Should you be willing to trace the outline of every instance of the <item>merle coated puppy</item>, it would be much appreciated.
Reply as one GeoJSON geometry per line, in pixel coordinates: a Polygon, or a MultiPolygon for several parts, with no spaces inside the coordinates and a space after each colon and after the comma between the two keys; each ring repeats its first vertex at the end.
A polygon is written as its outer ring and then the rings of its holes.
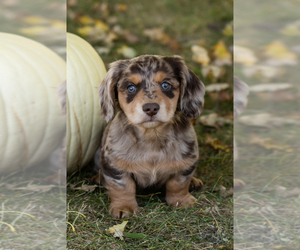
{"type": "Polygon", "coordinates": [[[195,132],[190,120],[195,118],[203,111],[205,87],[199,79],[186,65],[181,57],[177,56],[168,57],[149,55],[145,55],[129,60],[122,60],[112,63],[108,72],[99,87],[100,102],[102,115],[108,123],[102,141],[100,161],[105,186],[109,191],[111,201],[110,211],[115,218],[124,218],[137,212],[138,206],[136,199],[136,187],[146,188],[152,186],[159,187],[165,185],[166,191],[166,201],[170,206],[181,207],[194,203],[195,199],[189,192],[190,187],[199,188],[203,185],[201,181],[193,177],[198,159],[198,146],[195,132]]]}

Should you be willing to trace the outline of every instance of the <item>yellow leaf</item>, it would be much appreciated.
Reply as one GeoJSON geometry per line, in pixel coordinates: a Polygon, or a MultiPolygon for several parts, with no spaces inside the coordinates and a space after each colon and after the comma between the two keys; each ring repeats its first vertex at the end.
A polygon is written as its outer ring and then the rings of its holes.
{"type": "Polygon", "coordinates": [[[265,51],[264,53],[266,56],[278,59],[289,59],[294,60],[298,57],[295,54],[287,49],[286,46],[279,41],[275,41],[270,44],[266,46],[265,47],[265,51]]]}
{"type": "Polygon", "coordinates": [[[298,36],[300,35],[300,31],[298,27],[294,25],[289,25],[284,28],[285,29],[280,30],[280,32],[282,35],[293,36],[298,36]]]}
{"type": "Polygon", "coordinates": [[[204,66],[207,66],[210,60],[208,53],[206,49],[202,47],[197,45],[193,45],[191,48],[191,49],[193,53],[193,58],[192,56],[193,61],[198,62],[196,63],[200,63],[204,66]]]}
{"type": "Polygon", "coordinates": [[[125,46],[122,46],[121,48],[117,50],[117,53],[121,54],[126,58],[132,58],[136,56],[136,52],[133,48],[125,46]]]}
{"type": "Polygon", "coordinates": [[[42,34],[48,29],[44,26],[31,26],[33,27],[19,29],[20,33],[31,36],[37,36],[42,34]]]}
{"type": "Polygon", "coordinates": [[[95,26],[98,30],[99,29],[103,30],[107,32],[109,29],[109,27],[103,22],[99,20],[95,20],[95,26]]]}
{"type": "Polygon", "coordinates": [[[64,30],[66,30],[66,23],[59,20],[51,20],[50,22],[54,28],[64,30]]]}
{"type": "Polygon", "coordinates": [[[127,5],[125,4],[117,4],[116,7],[116,9],[122,11],[126,11],[127,9],[127,5]]]}
{"type": "Polygon", "coordinates": [[[236,63],[240,63],[244,65],[249,66],[254,65],[257,61],[257,59],[253,51],[248,48],[236,45],[234,47],[234,62],[236,63]]]}
{"type": "Polygon", "coordinates": [[[94,30],[95,29],[91,26],[85,26],[77,29],[78,34],[82,35],[83,36],[87,36],[92,34],[94,30]]]}
{"type": "Polygon", "coordinates": [[[33,24],[43,24],[48,23],[48,20],[42,17],[38,16],[29,16],[27,17],[26,17],[22,20],[26,23],[33,24]]]}
{"type": "Polygon", "coordinates": [[[232,56],[230,52],[227,49],[224,43],[220,40],[214,47],[214,49],[213,53],[216,58],[215,63],[215,64],[220,66],[225,65],[231,65],[232,63],[232,56]]]}
{"type": "Polygon", "coordinates": [[[233,34],[233,32],[232,23],[229,23],[229,25],[228,23],[222,31],[222,33],[226,36],[232,36],[233,34]]]}
{"type": "Polygon", "coordinates": [[[85,16],[81,16],[79,19],[79,22],[85,25],[89,24],[93,24],[94,23],[94,19],[88,16],[84,15],[85,16]]]}
{"type": "Polygon", "coordinates": [[[106,229],[107,232],[113,234],[117,232],[117,229],[122,230],[120,231],[124,232],[125,227],[128,222],[129,221],[124,221],[120,224],[114,225],[115,226],[108,228],[110,229],[106,229]]]}
{"type": "Polygon", "coordinates": [[[150,37],[150,39],[158,41],[160,43],[165,45],[169,43],[171,39],[166,33],[164,33],[162,28],[154,28],[152,29],[148,29],[144,30],[144,34],[149,37],[150,37]]]}
{"type": "Polygon", "coordinates": [[[214,47],[214,54],[217,58],[224,59],[230,59],[230,61],[232,57],[230,52],[227,49],[224,43],[220,40],[214,47]]]}

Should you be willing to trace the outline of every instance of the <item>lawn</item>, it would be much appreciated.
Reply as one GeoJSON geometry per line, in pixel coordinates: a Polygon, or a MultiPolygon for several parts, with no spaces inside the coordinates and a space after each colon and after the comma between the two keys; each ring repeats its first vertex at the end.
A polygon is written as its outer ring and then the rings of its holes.
{"type": "MultiPolygon", "coordinates": [[[[193,208],[176,210],[169,207],[158,194],[138,195],[137,199],[140,209],[137,215],[129,218],[124,232],[125,236],[123,240],[114,237],[105,230],[123,221],[111,217],[108,212],[109,198],[105,190],[101,185],[93,190],[85,191],[79,188],[89,184],[93,172],[85,170],[69,177],[67,196],[67,214],[68,218],[67,239],[68,249],[233,249],[233,211],[232,196],[223,194],[223,186],[228,190],[233,187],[233,128],[232,124],[221,126],[205,126],[197,120],[195,127],[198,139],[200,160],[195,176],[201,179],[205,185],[202,191],[191,193],[198,199],[193,208]],[[209,138],[214,143],[209,143],[209,138]]],[[[221,117],[232,119],[232,67],[229,63],[219,66],[220,72],[217,76],[211,73],[205,74],[203,64],[193,58],[192,46],[197,45],[206,49],[212,61],[207,65],[214,65],[216,45],[221,40],[228,52],[232,44],[232,36],[223,31],[232,20],[232,0],[224,1],[220,0],[212,1],[207,0],[199,1],[173,1],[169,0],[148,2],[135,0],[122,2],[113,0],[106,2],[88,0],[86,1],[69,1],[68,8],[68,32],[78,34],[91,43],[101,56],[107,68],[110,63],[116,60],[144,54],[172,55],[176,54],[182,56],[188,65],[200,78],[207,85],[214,83],[229,83],[230,87],[222,98],[214,93],[206,93],[203,115],[216,113],[221,117]],[[93,29],[96,21],[98,29],[93,29]]]]}

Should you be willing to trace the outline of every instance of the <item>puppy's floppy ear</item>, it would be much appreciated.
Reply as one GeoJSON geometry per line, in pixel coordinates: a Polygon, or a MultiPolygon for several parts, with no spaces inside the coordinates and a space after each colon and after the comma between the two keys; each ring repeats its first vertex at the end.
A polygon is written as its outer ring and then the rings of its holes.
{"type": "Polygon", "coordinates": [[[182,57],[178,56],[173,56],[171,57],[164,57],[164,59],[173,69],[174,73],[181,85],[180,106],[181,111],[186,117],[194,119],[200,114],[203,108],[204,102],[205,86],[193,71],[188,68],[185,63],[182,57]]]}
{"type": "Polygon", "coordinates": [[[120,60],[110,64],[110,68],[105,77],[99,86],[98,91],[98,92],[100,99],[101,114],[107,122],[111,121],[113,119],[115,111],[115,105],[116,91],[117,83],[121,76],[123,71],[125,70],[129,63],[129,61],[127,60],[120,60]]]}

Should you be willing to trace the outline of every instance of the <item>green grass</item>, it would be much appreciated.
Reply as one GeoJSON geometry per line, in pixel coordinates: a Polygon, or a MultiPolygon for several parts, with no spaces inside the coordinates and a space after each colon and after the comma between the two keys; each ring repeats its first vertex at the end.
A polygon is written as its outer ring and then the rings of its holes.
{"type": "MultiPolygon", "coordinates": [[[[201,179],[205,185],[204,189],[200,192],[192,192],[198,201],[193,208],[176,210],[170,207],[156,194],[148,196],[136,196],[140,209],[137,215],[129,218],[124,232],[144,234],[144,238],[134,238],[126,237],[123,241],[108,234],[105,230],[114,225],[122,222],[111,217],[108,210],[109,198],[105,189],[101,186],[92,192],[87,192],[71,189],[71,185],[79,186],[88,184],[93,173],[86,171],[78,173],[69,179],[67,198],[67,210],[76,211],[68,213],[68,222],[72,224],[75,230],[69,225],[67,229],[68,249],[75,249],[220,249],[233,249],[233,210],[232,197],[222,197],[218,189],[221,184],[228,189],[233,186],[233,173],[232,146],[233,130],[232,126],[225,126],[217,129],[202,126],[197,122],[195,128],[197,133],[199,148],[199,163],[195,176],[201,179]],[[217,150],[204,143],[208,134],[213,138],[218,138],[220,143],[227,146],[229,150],[217,150]],[[78,213],[82,213],[84,217],[78,213]]],[[[69,6],[70,14],[68,18],[68,31],[77,34],[77,28],[83,26],[79,21],[80,15],[87,15],[108,24],[111,30],[117,25],[138,37],[138,41],[130,43],[120,35],[111,45],[101,40],[97,41],[84,37],[88,41],[95,47],[109,47],[110,53],[100,55],[106,66],[113,61],[124,58],[116,52],[121,46],[126,45],[135,49],[138,55],[147,54],[170,55],[176,54],[182,56],[188,65],[203,81],[206,85],[216,81],[211,78],[204,78],[201,74],[201,65],[192,60],[191,46],[195,44],[201,44],[211,53],[213,47],[219,40],[223,40],[228,48],[232,44],[232,37],[224,36],[221,31],[232,19],[232,1],[205,1],[175,1],[167,0],[150,2],[133,0],[124,2],[110,1],[107,5],[107,11],[104,12],[95,7],[96,0],[78,1],[78,6],[69,6]],[[179,46],[175,48],[151,40],[143,34],[144,30],[161,26],[167,35],[178,42],[179,46]],[[127,3],[127,10],[123,12],[115,9],[115,4],[127,3]],[[115,24],[108,23],[111,18],[117,20],[115,24]]],[[[215,112],[221,116],[232,115],[232,101],[226,102],[218,102],[207,94],[203,115],[215,112]]],[[[232,83],[232,67],[228,66],[223,68],[225,73],[217,81],[232,83]]]]}

